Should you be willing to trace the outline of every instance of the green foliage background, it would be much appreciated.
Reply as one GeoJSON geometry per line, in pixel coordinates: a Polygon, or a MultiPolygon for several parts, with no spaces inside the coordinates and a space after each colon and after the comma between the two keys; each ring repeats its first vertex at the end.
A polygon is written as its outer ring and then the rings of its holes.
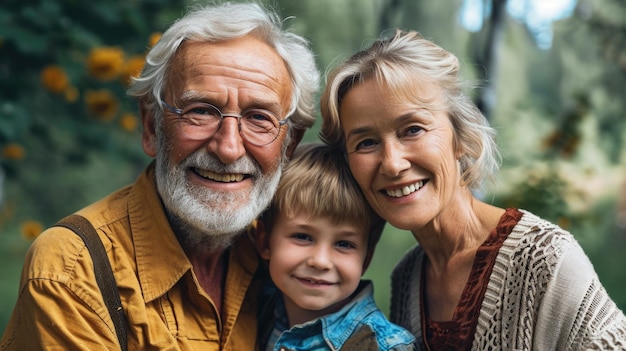
{"type": "MultiPolygon", "coordinates": [[[[122,113],[137,113],[134,102],[124,97],[124,85],[119,81],[102,82],[86,74],[86,58],[93,47],[117,46],[128,56],[144,54],[151,34],[162,31],[194,1],[141,0],[83,2],[75,0],[4,0],[0,5],[0,151],[0,260],[0,330],[4,330],[16,298],[22,261],[31,240],[24,238],[22,225],[32,220],[45,226],[132,181],[150,160],[141,151],[139,129],[129,131],[119,126],[122,113]],[[39,77],[43,68],[52,64],[61,65],[80,94],[75,103],[45,89],[39,77]],[[119,111],[111,121],[90,114],[83,99],[87,89],[109,89],[120,99],[119,111]],[[8,145],[18,145],[24,153],[20,156],[6,153],[8,145]]],[[[500,59],[490,75],[496,102],[490,117],[499,134],[499,142],[504,158],[499,185],[480,194],[486,200],[498,205],[525,208],[570,230],[583,245],[611,296],[625,310],[626,301],[623,251],[626,247],[625,121],[626,55],[626,0],[580,1],[573,16],[554,24],[554,44],[550,50],[538,49],[525,24],[507,17],[502,30],[501,41],[493,43],[500,59]]],[[[461,0],[420,1],[416,0],[278,0],[267,3],[289,18],[284,24],[310,39],[321,70],[366,45],[384,29],[398,27],[417,30],[460,57],[465,77],[472,79],[482,78],[486,68],[475,62],[476,51],[492,43],[487,39],[488,22],[480,32],[472,33],[462,28],[457,21],[461,0]]],[[[389,301],[389,273],[402,254],[416,243],[410,233],[387,227],[366,276],[376,282],[376,300],[386,312],[389,301]]],[[[305,140],[316,140],[319,124],[306,134],[305,140]]]]}

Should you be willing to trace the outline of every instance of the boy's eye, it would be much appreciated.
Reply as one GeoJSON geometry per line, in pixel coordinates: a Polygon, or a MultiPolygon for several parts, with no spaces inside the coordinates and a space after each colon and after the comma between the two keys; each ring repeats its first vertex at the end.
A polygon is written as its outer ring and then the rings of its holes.
{"type": "Polygon", "coordinates": [[[312,241],[312,237],[310,235],[303,233],[296,233],[291,236],[291,237],[296,240],[299,241],[312,241]]]}
{"type": "Polygon", "coordinates": [[[348,249],[355,248],[355,245],[352,243],[351,242],[342,240],[343,241],[338,241],[335,245],[340,248],[344,249],[348,249]]]}

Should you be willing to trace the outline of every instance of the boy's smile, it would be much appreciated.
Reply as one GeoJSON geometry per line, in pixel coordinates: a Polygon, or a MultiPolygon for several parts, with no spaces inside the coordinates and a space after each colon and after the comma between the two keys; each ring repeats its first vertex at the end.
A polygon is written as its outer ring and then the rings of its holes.
{"type": "Polygon", "coordinates": [[[358,286],[363,272],[363,265],[367,254],[368,232],[363,224],[336,223],[327,218],[312,218],[299,213],[291,219],[280,213],[277,217],[272,230],[269,234],[268,247],[261,252],[263,258],[268,259],[270,273],[275,284],[283,293],[290,325],[301,323],[335,311],[341,308],[343,304],[354,292],[358,286]]]}

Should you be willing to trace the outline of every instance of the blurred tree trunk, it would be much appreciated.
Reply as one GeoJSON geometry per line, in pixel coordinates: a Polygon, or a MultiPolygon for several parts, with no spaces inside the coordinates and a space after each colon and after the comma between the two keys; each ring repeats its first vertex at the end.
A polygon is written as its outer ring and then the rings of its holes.
{"type": "MultiPolygon", "coordinates": [[[[485,82],[485,89],[481,90],[475,98],[476,104],[489,120],[495,104],[497,75],[499,60],[498,49],[501,45],[505,29],[507,0],[484,0],[483,8],[491,8],[491,13],[485,15],[485,20],[481,31],[473,35],[469,41],[472,59],[479,68],[478,79],[485,82]]],[[[429,31],[428,37],[439,36],[438,45],[445,45],[444,38],[428,26],[434,25],[428,17],[422,13],[433,13],[425,11],[433,9],[429,7],[421,7],[422,2],[418,1],[407,2],[400,0],[387,0],[382,4],[378,21],[380,30],[385,30],[396,27],[400,24],[423,31],[429,31]],[[419,7],[420,11],[416,11],[419,7]]],[[[449,5],[441,7],[449,10],[455,9],[449,5]]]]}
{"type": "Polygon", "coordinates": [[[3,205],[4,193],[4,171],[1,167],[0,170],[0,209],[1,209],[3,205]]]}
{"type": "Polygon", "coordinates": [[[379,27],[381,31],[394,27],[393,20],[393,15],[401,10],[401,0],[389,0],[387,4],[382,7],[379,18],[379,27]]]}
{"type": "Polygon", "coordinates": [[[470,40],[471,50],[475,64],[480,68],[478,75],[479,79],[486,84],[484,88],[475,99],[478,107],[489,120],[496,101],[496,90],[497,74],[499,62],[498,48],[500,47],[504,33],[504,28],[506,17],[506,0],[484,0],[484,4],[483,8],[489,8],[488,2],[491,1],[491,13],[486,19],[481,31],[475,34],[470,40]]]}

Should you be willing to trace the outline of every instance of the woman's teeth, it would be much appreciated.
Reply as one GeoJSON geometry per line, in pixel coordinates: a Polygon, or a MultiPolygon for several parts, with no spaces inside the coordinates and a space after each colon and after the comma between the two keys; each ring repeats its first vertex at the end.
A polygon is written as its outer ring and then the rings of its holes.
{"type": "Polygon", "coordinates": [[[397,198],[408,195],[418,190],[423,186],[424,182],[423,180],[410,185],[404,187],[400,189],[386,190],[385,191],[388,196],[397,198]]]}

